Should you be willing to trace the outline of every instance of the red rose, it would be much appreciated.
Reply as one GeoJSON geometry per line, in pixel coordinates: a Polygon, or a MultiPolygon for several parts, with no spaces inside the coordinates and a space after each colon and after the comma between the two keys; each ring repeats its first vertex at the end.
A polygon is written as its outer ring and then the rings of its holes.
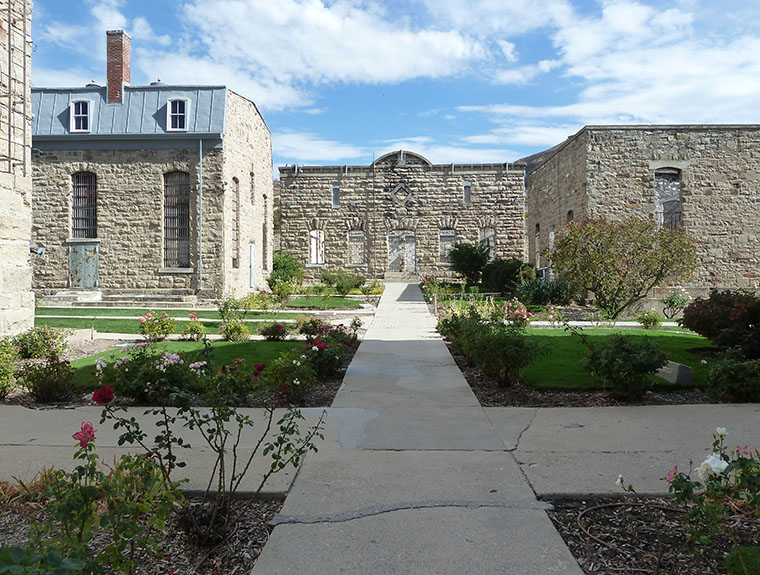
{"type": "Polygon", "coordinates": [[[265,368],[265,364],[263,363],[259,363],[254,365],[254,371],[255,375],[257,375],[261,373],[265,368]]]}
{"type": "Polygon", "coordinates": [[[114,391],[109,385],[105,385],[100,388],[96,389],[93,393],[92,398],[93,402],[100,404],[107,404],[114,400],[114,391]]]}

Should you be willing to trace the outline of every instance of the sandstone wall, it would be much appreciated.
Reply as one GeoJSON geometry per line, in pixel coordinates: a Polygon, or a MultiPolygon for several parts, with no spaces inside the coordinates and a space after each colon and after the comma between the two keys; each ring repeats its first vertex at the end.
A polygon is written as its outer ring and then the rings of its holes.
{"type": "MultiPolygon", "coordinates": [[[[71,237],[72,174],[79,171],[93,172],[97,176],[98,206],[98,238],[100,242],[99,269],[100,289],[105,292],[123,292],[187,294],[197,293],[200,279],[198,265],[199,193],[199,154],[198,149],[152,150],[35,150],[33,166],[34,213],[33,240],[46,249],[44,258],[36,258],[34,264],[34,288],[38,294],[51,294],[68,287],[68,243],[71,237]],[[163,269],[163,218],[164,174],[176,170],[189,172],[191,185],[190,204],[190,269],[163,269]]],[[[205,149],[203,164],[203,295],[221,294],[224,289],[223,166],[221,150],[205,149]]]]}
{"type": "Polygon", "coordinates": [[[501,164],[457,165],[433,166],[415,154],[405,153],[403,162],[399,154],[389,155],[372,166],[280,168],[281,248],[303,261],[312,277],[318,277],[323,268],[345,267],[371,277],[383,277],[388,268],[388,233],[394,230],[414,231],[415,237],[416,271],[425,274],[450,275],[450,264],[441,262],[439,233],[441,229],[455,229],[457,241],[475,242],[479,241],[479,228],[495,228],[495,256],[504,258],[513,257],[524,259],[526,255],[524,209],[524,169],[501,164]],[[322,229],[325,235],[325,265],[309,266],[309,229],[322,229]],[[350,231],[365,233],[365,261],[361,264],[349,264],[349,235],[350,231]],[[335,183],[340,187],[340,206],[333,207],[332,196],[335,183]],[[471,204],[464,203],[464,182],[471,182],[471,204]],[[393,194],[399,184],[404,184],[406,189],[393,194]]]}
{"type": "Polygon", "coordinates": [[[529,262],[539,267],[545,266],[547,262],[544,253],[550,244],[550,233],[553,228],[556,235],[568,221],[568,215],[571,210],[574,218],[582,219],[587,210],[586,182],[587,178],[587,134],[583,132],[565,144],[561,149],[528,175],[527,206],[527,227],[529,251],[529,262]]]}
{"type": "Polygon", "coordinates": [[[226,127],[223,152],[224,160],[225,209],[224,214],[224,239],[226,256],[223,263],[227,289],[241,296],[254,290],[268,289],[266,276],[271,268],[271,259],[273,240],[273,204],[271,139],[269,130],[252,102],[233,92],[228,92],[228,97],[225,123],[226,127]],[[231,191],[234,185],[234,179],[238,180],[239,198],[239,221],[237,242],[233,240],[232,228],[238,207],[233,204],[231,191]],[[254,251],[253,273],[254,283],[250,283],[251,267],[251,244],[254,251]]]}
{"type": "Polygon", "coordinates": [[[528,177],[529,230],[533,231],[536,223],[540,224],[542,246],[545,232],[552,223],[560,224],[564,212],[584,203],[580,187],[585,182],[587,206],[575,210],[576,220],[583,214],[614,218],[637,217],[655,217],[655,171],[664,168],[680,169],[681,181],[682,226],[698,240],[699,267],[687,286],[699,294],[711,287],[760,288],[760,138],[760,126],[635,126],[587,127],[528,177]]]}
{"type": "Polygon", "coordinates": [[[0,334],[17,333],[34,325],[34,295],[31,290],[32,278],[29,244],[31,237],[31,167],[30,158],[31,142],[30,111],[31,31],[31,2],[10,0],[11,17],[8,22],[7,2],[0,12],[0,92],[0,334]]]}

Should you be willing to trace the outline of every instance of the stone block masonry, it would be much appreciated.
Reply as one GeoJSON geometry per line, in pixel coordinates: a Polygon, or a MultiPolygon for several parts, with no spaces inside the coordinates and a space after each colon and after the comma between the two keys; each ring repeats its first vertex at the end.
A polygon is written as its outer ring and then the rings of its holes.
{"type": "Polygon", "coordinates": [[[32,212],[30,152],[31,148],[30,109],[31,31],[31,1],[9,0],[0,5],[0,334],[17,333],[34,325],[34,295],[31,289],[32,273],[30,263],[30,248],[32,212]]]}
{"type": "Polygon", "coordinates": [[[325,268],[347,268],[369,277],[385,277],[387,272],[431,273],[444,277],[453,275],[445,252],[452,242],[490,242],[496,257],[526,259],[524,205],[525,201],[524,166],[517,164],[434,165],[413,152],[399,151],[381,157],[372,166],[280,167],[280,247],[305,263],[310,277],[318,277],[325,268]]]}

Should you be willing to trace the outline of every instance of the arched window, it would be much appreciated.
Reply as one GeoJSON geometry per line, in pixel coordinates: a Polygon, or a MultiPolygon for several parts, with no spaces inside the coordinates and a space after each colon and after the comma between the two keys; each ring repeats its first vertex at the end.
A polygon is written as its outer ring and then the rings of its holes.
{"type": "Polygon", "coordinates": [[[175,171],[164,174],[164,267],[171,268],[185,268],[190,267],[190,188],[189,176],[187,172],[175,171]]]}
{"type": "Polygon", "coordinates": [[[233,210],[232,229],[232,268],[240,268],[240,213],[241,209],[240,202],[240,187],[238,178],[234,177],[233,176],[231,192],[231,202],[233,210]]]}
{"type": "Polygon", "coordinates": [[[566,220],[567,223],[572,222],[574,219],[574,214],[573,210],[569,210],[567,213],[566,220]]]}
{"type": "Polygon", "coordinates": [[[310,264],[315,265],[321,265],[325,263],[324,238],[324,230],[313,229],[309,231],[310,259],[310,264]]]}
{"type": "Polygon", "coordinates": [[[671,230],[677,228],[681,223],[682,206],[681,205],[681,170],[673,168],[662,168],[655,171],[655,188],[654,192],[655,200],[655,218],[659,225],[671,230]]]}
{"type": "Polygon", "coordinates": [[[95,174],[91,172],[77,172],[72,175],[72,184],[73,188],[72,199],[72,238],[97,238],[97,179],[95,174]]]}
{"type": "Polygon", "coordinates": [[[479,243],[482,245],[488,245],[490,249],[489,254],[489,261],[493,261],[495,257],[495,232],[494,228],[490,227],[479,228],[479,243]]]}
{"type": "Polygon", "coordinates": [[[450,251],[456,240],[456,233],[454,229],[441,229],[439,232],[439,262],[444,263],[451,263],[450,255],[450,251]]]}

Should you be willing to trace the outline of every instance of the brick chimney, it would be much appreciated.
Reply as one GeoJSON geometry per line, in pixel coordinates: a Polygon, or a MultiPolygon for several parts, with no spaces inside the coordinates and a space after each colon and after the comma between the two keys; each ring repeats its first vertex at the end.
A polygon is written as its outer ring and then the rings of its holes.
{"type": "Polygon", "coordinates": [[[130,55],[131,39],[129,35],[122,30],[112,30],[107,32],[107,102],[112,103],[122,103],[122,82],[130,83],[130,55]]]}

